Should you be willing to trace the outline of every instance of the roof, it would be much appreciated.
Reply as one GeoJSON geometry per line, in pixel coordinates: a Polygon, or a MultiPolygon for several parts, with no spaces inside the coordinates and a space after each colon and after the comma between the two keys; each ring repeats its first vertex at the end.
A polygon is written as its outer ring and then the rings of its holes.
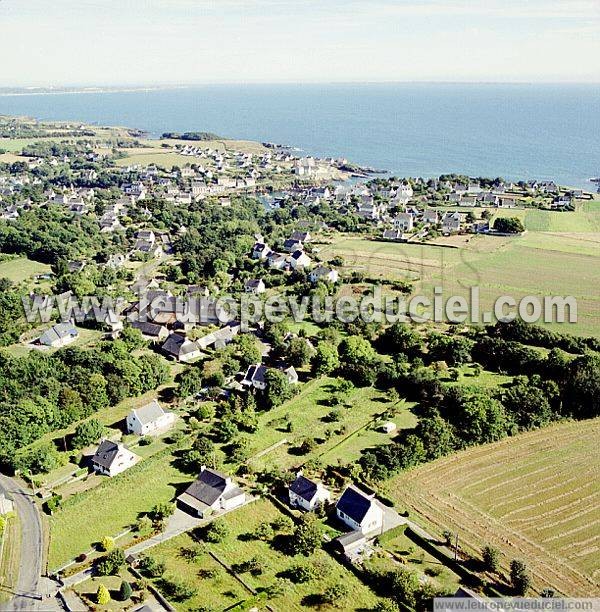
{"type": "Polygon", "coordinates": [[[371,507],[372,503],[372,498],[365,493],[350,485],[344,492],[337,503],[336,508],[354,521],[360,524],[371,507]]]}
{"type": "Polygon", "coordinates": [[[146,322],[133,321],[131,324],[132,327],[139,330],[143,335],[152,336],[158,337],[162,330],[167,330],[162,326],[154,323],[146,322]]]}
{"type": "Polygon", "coordinates": [[[75,327],[70,323],[60,323],[47,330],[40,336],[39,341],[40,343],[49,345],[59,340],[69,337],[77,337],[78,333],[75,327]]]}
{"type": "Polygon", "coordinates": [[[183,345],[188,341],[184,336],[176,333],[171,333],[162,346],[163,350],[173,355],[177,356],[181,354],[183,345]]]}
{"type": "Polygon", "coordinates": [[[155,421],[165,414],[165,412],[157,401],[158,400],[153,400],[153,401],[138,409],[131,410],[132,412],[138,419],[142,424],[146,424],[151,423],[155,421]]]}
{"type": "Polygon", "coordinates": [[[254,381],[261,382],[265,382],[265,377],[267,370],[266,366],[259,364],[249,366],[244,378],[245,381],[253,382],[254,381]]]}
{"type": "Polygon", "coordinates": [[[118,444],[109,440],[102,440],[95,453],[92,460],[94,463],[103,467],[109,469],[120,451],[118,444]]]}
{"type": "Polygon", "coordinates": [[[351,531],[338,537],[334,540],[346,551],[347,550],[356,548],[362,544],[366,541],[366,536],[360,531],[351,531]]]}
{"type": "Polygon", "coordinates": [[[199,475],[197,479],[185,490],[184,495],[192,498],[208,506],[212,506],[223,494],[227,484],[228,477],[224,474],[213,469],[205,468],[199,475]]]}
{"type": "Polygon", "coordinates": [[[313,499],[317,491],[318,487],[317,483],[314,482],[300,474],[298,474],[294,482],[289,487],[290,491],[309,502],[313,499]]]}

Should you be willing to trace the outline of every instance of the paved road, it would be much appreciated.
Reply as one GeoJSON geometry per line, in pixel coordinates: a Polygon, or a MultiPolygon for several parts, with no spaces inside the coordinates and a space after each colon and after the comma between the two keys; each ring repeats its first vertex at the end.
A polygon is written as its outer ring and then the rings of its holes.
{"type": "Polygon", "coordinates": [[[22,487],[14,480],[0,473],[0,490],[10,493],[14,501],[16,512],[19,518],[21,529],[21,546],[19,576],[17,587],[17,592],[11,601],[0,608],[1,610],[20,611],[41,610],[40,603],[35,597],[38,592],[42,570],[43,544],[42,527],[38,510],[33,502],[31,493],[22,487]]]}

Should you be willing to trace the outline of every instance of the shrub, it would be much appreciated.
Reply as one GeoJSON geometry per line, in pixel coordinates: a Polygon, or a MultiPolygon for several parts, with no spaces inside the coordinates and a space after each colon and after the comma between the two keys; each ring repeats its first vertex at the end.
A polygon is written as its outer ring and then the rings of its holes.
{"type": "Polygon", "coordinates": [[[104,536],[100,542],[100,546],[101,550],[106,552],[110,551],[114,548],[115,544],[114,540],[112,537],[108,536],[104,536]]]}
{"type": "Polygon", "coordinates": [[[223,520],[217,519],[210,524],[206,530],[205,537],[206,541],[213,543],[217,543],[221,542],[228,536],[230,531],[227,525],[223,520]]]}
{"type": "Polygon", "coordinates": [[[96,600],[99,605],[107,605],[111,601],[111,597],[109,591],[104,584],[99,585],[96,597],[96,600]]]}
{"type": "Polygon", "coordinates": [[[127,601],[131,596],[133,591],[131,586],[129,582],[127,581],[122,581],[119,591],[119,596],[121,601],[127,601]]]}
{"type": "Polygon", "coordinates": [[[154,557],[149,556],[145,556],[140,558],[138,567],[143,574],[149,577],[153,578],[157,578],[163,575],[166,569],[165,563],[157,561],[154,557]]]}

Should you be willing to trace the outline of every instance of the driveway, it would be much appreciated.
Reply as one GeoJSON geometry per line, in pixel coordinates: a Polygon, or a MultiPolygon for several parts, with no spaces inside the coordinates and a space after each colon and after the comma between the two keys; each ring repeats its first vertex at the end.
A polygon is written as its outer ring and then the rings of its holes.
{"type": "MultiPolygon", "coordinates": [[[[225,511],[218,512],[204,519],[194,517],[177,507],[174,513],[168,520],[164,531],[146,540],[125,549],[125,554],[137,556],[142,552],[195,528],[206,525],[219,517],[238,510],[253,502],[258,498],[247,495],[246,500],[243,504],[225,511]]],[[[93,568],[89,567],[84,570],[63,579],[63,588],[60,590],[66,589],[86,580],[93,576],[93,568]]]]}
{"type": "Polygon", "coordinates": [[[37,507],[34,503],[30,492],[22,487],[14,480],[0,473],[0,490],[8,492],[13,498],[16,512],[19,518],[21,529],[21,542],[19,574],[16,593],[12,600],[0,609],[5,610],[42,610],[38,591],[42,573],[43,541],[41,521],[37,507]]]}

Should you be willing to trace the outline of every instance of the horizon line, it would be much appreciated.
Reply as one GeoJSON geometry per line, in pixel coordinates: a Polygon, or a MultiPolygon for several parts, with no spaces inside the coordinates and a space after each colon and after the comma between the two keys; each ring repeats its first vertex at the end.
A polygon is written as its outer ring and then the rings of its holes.
{"type": "Polygon", "coordinates": [[[433,85],[563,85],[600,85],[600,81],[576,81],[554,80],[535,81],[527,80],[499,80],[495,81],[479,80],[431,80],[338,80],[260,81],[225,81],[144,83],[100,84],[85,84],[81,83],[46,85],[3,85],[0,89],[0,93],[6,94],[17,93],[35,93],[42,91],[64,93],[68,90],[95,91],[99,93],[103,90],[147,90],[188,88],[208,86],[241,86],[264,85],[268,86],[285,85],[390,85],[398,84],[433,85]]]}

